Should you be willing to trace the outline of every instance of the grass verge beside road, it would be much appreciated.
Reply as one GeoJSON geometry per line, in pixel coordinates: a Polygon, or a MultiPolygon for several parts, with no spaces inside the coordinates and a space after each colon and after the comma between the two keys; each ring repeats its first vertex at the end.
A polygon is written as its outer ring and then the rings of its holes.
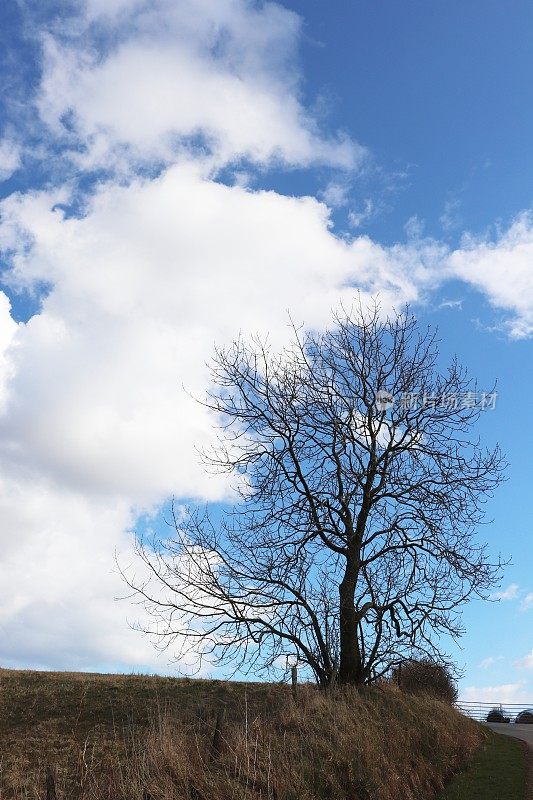
{"type": "Polygon", "coordinates": [[[439,796],[438,800],[527,800],[527,764],[525,748],[521,741],[501,735],[494,734],[489,737],[463,771],[454,778],[443,793],[439,796]]]}
{"type": "Polygon", "coordinates": [[[425,800],[434,797],[492,733],[438,700],[409,695],[392,686],[369,688],[339,688],[330,694],[311,686],[299,685],[296,700],[287,685],[134,676],[0,670],[0,797],[4,800],[44,797],[48,766],[55,775],[58,800],[200,800],[394,800],[425,800]]]}

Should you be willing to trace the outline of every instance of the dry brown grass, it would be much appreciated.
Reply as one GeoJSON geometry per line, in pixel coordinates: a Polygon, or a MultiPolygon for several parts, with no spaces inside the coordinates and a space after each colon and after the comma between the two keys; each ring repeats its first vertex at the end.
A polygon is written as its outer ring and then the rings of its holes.
{"type": "Polygon", "coordinates": [[[45,767],[52,764],[57,775],[58,800],[143,800],[143,796],[155,800],[399,800],[429,800],[476,749],[486,735],[482,728],[435,699],[405,695],[394,687],[357,690],[338,690],[330,696],[310,686],[301,686],[295,703],[287,686],[209,681],[192,681],[151,677],[0,671],[0,698],[1,798],[44,798],[45,767]],[[212,745],[216,712],[223,705],[226,709],[220,753],[214,757],[212,745]]]}

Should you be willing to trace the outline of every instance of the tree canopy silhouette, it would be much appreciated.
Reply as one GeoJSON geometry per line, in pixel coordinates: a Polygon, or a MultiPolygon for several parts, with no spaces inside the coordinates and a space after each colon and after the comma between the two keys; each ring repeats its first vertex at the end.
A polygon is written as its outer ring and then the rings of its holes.
{"type": "Polygon", "coordinates": [[[437,340],[431,328],[422,330],[409,312],[384,318],[377,307],[336,314],[328,331],[303,333],[293,327],[293,342],[280,353],[261,340],[239,341],[215,352],[212,368],[213,388],[204,403],[220,420],[219,446],[203,456],[210,467],[231,473],[236,483],[237,502],[222,509],[192,507],[174,516],[172,536],[164,541],[138,541],[138,551],[151,575],[145,581],[127,578],[152,615],[151,629],[166,646],[172,641],[182,655],[186,652],[247,670],[275,668],[290,654],[307,666],[320,685],[369,683],[408,657],[447,661],[440,640],[461,635],[460,606],[473,595],[484,597],[499,579],[502,562],[488,558],[486,547],[476,541],[476,529],[484,518],[484,503],[503,478],[505,463],[499,448],[484,450],[474,434],[474,423],[491,397],[480,393],[456,360],[439,374],[437,340]]]}

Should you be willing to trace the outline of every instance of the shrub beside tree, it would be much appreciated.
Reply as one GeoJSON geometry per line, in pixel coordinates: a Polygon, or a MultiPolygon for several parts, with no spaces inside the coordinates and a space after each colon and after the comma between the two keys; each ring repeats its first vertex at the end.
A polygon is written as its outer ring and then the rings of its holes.
{"type": "Polygon", "coordinates": [[[404,660],[393,672],[393,679],[404,691],[414,694],[431,696],[451,704],[456,702],[458,694],[457,687],[450,670],[448,666],[428,659],[413,660],[404,660]]]}

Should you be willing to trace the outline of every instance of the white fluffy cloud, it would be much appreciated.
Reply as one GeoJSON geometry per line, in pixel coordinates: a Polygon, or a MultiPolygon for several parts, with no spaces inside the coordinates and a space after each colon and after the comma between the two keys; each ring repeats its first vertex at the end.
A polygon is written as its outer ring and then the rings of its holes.
{"type": "Polygon", "coordinates": [[[480,669],[487,669],[491,667],[496,663],[503,660],[503,656],[488,656],[481,661],[478,665],[480,669]]]}
{"type": "Polygon", "coordinates": [[[175,165],[156,180],[139,180],[126,186],[104,186],[92,200],[84,218],[67,217],[57,205],[57,193],[13,196],[3,203],[4,247],[12,247],[14,240],[31,241],[14,259],[11,278],[17,286],[54,285],[39,314],[18,329],[11,357],[15,372],[10,383],[12,398],[0,428],[8,442],[16,441],[17,460],[38,466],[62,485],[131,497],[141,504],[154,502],[170,494],[213,497],[223,491],[212,478],[208,482],[194,455],[194,446],[207,438],[211,420],[182,390],[182,383],[199,395],[207,382],[205,363],[215,342],[225,342],[240,331],[261,331],[275,341],[287,334],[287,310],[310,326],[324,326],[334,305],[353,302],[356,286],[371,292],[379,290],[385,303],[415,301],[426,269],[419,253],[398,249],[390,253],[364,237],[349,243],[329,231],[327,208],[312,198],[290,198],[271,192],[253,192],[207,180],[195,165],[175,165]],[[416,280],[407,277],[406,264],[413,264],[416,280]]]}
{"type": "Polygon", "coordinates": [[[12,318],[11,313],[11,305],[5,293],[0,291],[0,411],[4,408],[7,398],[7,394],[9,381],[13,374],[13,370],[11,362],[8,356],[8,351],[12,344],[17,329],[17,325],[12,318]]]}
{"type": "Polygon", "coordinates": [[[153,0],[149,2],[91,3],[88,9],[89,20],[99,19],[101,25],[112,25],[117,42],[104,52],[94,49],[90,26],[82,27],[81,36],[60,41],[50,36],[45,38],[45,67],[39,102],[40,114],[56,134],[74,133],[77,141],[81,138],[88,152],[76,158],[85,166],[105,166],[127,153],[131,157],[143,160],[159,159],[170,160],[185,146],[200,147],[211,155],[217,167],[243,158],[262,164],[277,161],[300,166],[321,163],[352,169],[364,158],[364,148],[341,134],[329,139],[321,134],[316,122],[299,100],[299,73],[294,59],[301,23],[299,16],[271,2],[260,6],[244,0],[217,0],[217,4],[203,0],[153,0]],[[130,13],[124,27],[116,16],[126,9],[130,13]]]}
{"type": "Polygon", "coordinates": [[[522,611],[526,611],[533,607],[533,592],[530,592],[526,594],[521,603],[520,607],[522,611]]]}
{"type": "Polygon", "coordinates": [[[131,512],[123,505],[99,503],[47,484],[32,474],[23,475],[19,470],[14,477],[0,481],[0,511],[4,535],[0,540],[0,584],[2,588],[2,602],[0,606],[1,658],[3,666],[28,665],[45,668],[83,668],[100,663],[123,670],[157,663],[149,643],[125,625],[124,609],[112,601],[118,585],[112,570],[113,562],[108,553],[109,542],[113,542],[123,551],[126,559],[131,551],[131,540],[123,533],[131,521],[131,512]]]}
{"type": "Polygon", "coordinates": [[[524,681],[512,683],[490,686],[468,686],[461,692],[460,701],[467,702],[493,703],[497,704],[504,703],[527,703],[531,701],[531,693],[524,681]]]}
{"type": "Polygon", "coordinates": [[[533,649],[530,653],[521,659],[517,660],[514,664],[514,666],[520,669],[533,669],[533,649]]]}
{"type": "Polygon", "coordinates": [[[533,216],[529,213],[523,213],[504,231],[494,240],[482,241],[465,238],[463,247],[450,255],[449,265],[451,274],[474,286],[483,292],[494,307],[511,314],[505,325],[514,338],[521,338],[533,335],[533,216]]]}
{"type": "Polygon", "coordinates": [[[507,601],[515,599],[518,597],[519,587],[517,583],[513,583],[504,589],[496,592],[491,595],[491,600],[496,600],[507,601]]]}

